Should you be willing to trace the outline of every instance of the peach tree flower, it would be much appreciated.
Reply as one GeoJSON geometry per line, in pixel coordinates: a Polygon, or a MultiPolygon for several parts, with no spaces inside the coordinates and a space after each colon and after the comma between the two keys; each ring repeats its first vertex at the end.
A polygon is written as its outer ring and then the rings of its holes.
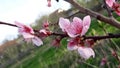
{"type": "Polygon", "coordinates": [[[83,21],[79,18],[78,17],[74,17],[72,22],[71,23],[68,19],[60,18],[59,21],[59,25],[63,32],[66,32],[69,36],[73,38],[78,36],[79,35],[83,36],[88,30],[90,25],[90,21],[91,21],[89,14],[87,17],[86,15],[83,19],[83,21]]]}
{"type": "Polygon", "coordinates": [[[62,30],[62,31],[67,33],[69,37],[70,37],[72,38],[68,40],[67,49],[70,50],[77,50],[81,57],[87,60],[88,59],[92,56],[93,56],[94,58],[95,54],[92,48],[84,45],[86,45],[86,44],[90,46],[91,46],[91,43],[90,42],[85,40],[84,42],[82,41],[81,40],[78,36],[80,35],[81,36],[86,35],[84,34],[88,31],[91,21],[89,14],[88,16],[85,16],[82,21],[80,18],[76,17],[74,17],[72,22],[71,23],[68,19],[60,18],[59,21],[59,25],[62,30]]]}
{"type": "Polygon", "coordinates": [[[24,38],[27,42],[32,41],[35,45],[39,46],[43,44],[42,40],[36,36],[34,30],[29,26],[27,26],[21,23],[17,22],[15,22],[15,25],[20,28],[18,30],[19,32],[24,38]]]}

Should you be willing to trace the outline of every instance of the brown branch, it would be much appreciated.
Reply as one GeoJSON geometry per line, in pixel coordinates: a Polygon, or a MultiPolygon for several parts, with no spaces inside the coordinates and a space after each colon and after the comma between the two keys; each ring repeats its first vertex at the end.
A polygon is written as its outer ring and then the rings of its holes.
{"type": "Polygon", "coordinates": [[[67,34],[63,34],[55,33],[50,34],[52,35],[64,37],[68,37],[68,35],[67,34]]]}
{"type": "Polygon", "coordinates": [[[16,25],[4,22],[0,21],[0,24],[9,25],[9,26],[18,27],[16,25]]]}
{"type": "MultiPolygon", "coordinates": [[[[99,40],[111,38],[120,38],[120,34],[110,34],[109,32],[109,35],[103,36],[83,36],[84,40],[88,39],[92,39],[96,41],[97,40],[99,40]]],[[[53,33],[55,32],[51,33],[51,35],[59,36],[64,37],[70,37],[66,34],[53,33]]],[[[18,27],[16,25],[4,22],[0,22],[0,24],[9,25],[9,26],[18,27]]],[[[39,33],[39,30],[34,30],[34,31],[39,33]]]]}
{"type": "Polygon", "coordinates": [[[120,34],[108,34],[110,35],[102,36],[83,36],[84,40],[88,39],[92,39],[96,41],[97,40],[107,39],[112,38],[120,38],[120,34]]]}
{"type": "MultiPolygon", "coordinates": [[[[110,34],[109,32],[109,35],[101,36],[83,36],[83,40],[89,39],[93,39],[95,41],[104,39],[115,38],[120,38],[120,34],[110,34]]],[[[66,37],[70,37],[66,34],[63,34],[53,33],[51,35],[59,36],[66,37]]]]}
{"type": "Polygon", "coordinates": [[[109,24],[115,27],[120,29],[120,25],[118,21],[113,18],[114,17],[110,18],[106,17],[99,13],[93,11],[89,9],[83,7],[78,4],[73,0],[64,0],[68,2],[78,9],[79,9],[80,12],[91,16],[99,20],[109,24]]]}

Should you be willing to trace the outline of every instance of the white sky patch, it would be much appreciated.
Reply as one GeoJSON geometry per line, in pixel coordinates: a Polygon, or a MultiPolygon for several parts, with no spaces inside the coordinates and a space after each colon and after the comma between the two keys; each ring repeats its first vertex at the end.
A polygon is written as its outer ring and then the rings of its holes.
{"type": "MultiPolygon", "coordinates": [[[[47,0],[0,0],[0,21],[8,22],[14,24],[14,21],[17,21],[23,23],[27,25],[31,25],[29,24],[34,23],[37,18],[45,14],[48,14],[58,9],[59,8],[61,8],[65,10],[66,9],[70,8],[70,5],[66,2],[62,0],[59,1],[61,2],[57,2],[54,0],[52,0],[52,5],[51,7],[47,7],[47,0]]],[[[0,24],[0,44],[3,40],[4,42],[4,39],[13,40],[11,39],[17,38],[18,32],[16,27],[14,27],[3,25],[0,24]]]]}

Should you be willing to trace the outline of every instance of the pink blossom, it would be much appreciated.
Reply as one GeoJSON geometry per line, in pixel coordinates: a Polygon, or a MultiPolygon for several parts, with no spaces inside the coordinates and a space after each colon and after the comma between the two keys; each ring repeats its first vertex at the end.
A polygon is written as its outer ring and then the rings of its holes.
{"type": "Polygon", "coordinates": [[[112,7],[114,2],[116,1],[114,0],[106,0],[106,4],[110,7],[112,7]]]}
{"type": "Polygon", "coordinates": [[[30,41],[32,41],[35,45],[39,46],[43,44],[42,40],[37,37],[36,35],[35,37],[35,34],[33,30],[30,26],[27,26],[21,23],[17,22],[15,22],[16,26],[19,27],[19,30],[18,30],[20,34],[24,37],[25,40],[29,42],[30,41]]]}
{"type": "Polygon", "coordinates": [[[92,41],[84,41],[86,42],[81,41],[81,40],[78,36],[77,38],[78,35],[82,36],[86,34],[85,33],[88,31],[91,21],[89,14],[87,17],[86,15],[83,19],[83,21],[79,18],[78,17],[74,17],[72,22],[71,23],[68,19],[60,18],[59,21],[59,25],[63,32],[65,32],[72,38],[68,40],[67,49],[70,50],[78,50],[78,52],[82,58],[87,59],[91,57],[92,55],[94,57],[95,56],[94,52],[90,46],[92,45],[91,42],[92,41]],[[89,45],[89,47],[84,46],[87,42],[87,45],[89,45]]]}
{"type": "Polygon", "coordinates": [[[69,23],[71,22],[67,19],[61,18],[59,20],[59,25],[63,32],[67,32],[68,35],[73,38],[79,36],[77,35],[81,35],[81,36],[85,34],[88,30],[90,25],[90,20],[91,22],[90,16],[85,16],[83,20],[83,21],[79,18],[78,17],[74,17],[73,20],[73,22],[69,23]]]}
{"type": "Polygon", "coordinates": [[[86,60],[90,58],[92,56],[94,59],[95,55],[95,54],[93,50],[90,46],[94,44],[89,43],[87,40],[82,43],[80,40],[80,38],[72,38],[74,39],[70,39],[68,43],[67,48],[69,50],[77,50],[81,57],[85,59],[86,60]],[[84,46],[86,45],[86,42],[88,46],[84,46]]]}
{"type": "Polygon", "coordinates": [[[67,32],[65,31],[70,28],[70,21],[68,19],[60,18],[59,21],[59,25],[63,32],[67,32]]]}

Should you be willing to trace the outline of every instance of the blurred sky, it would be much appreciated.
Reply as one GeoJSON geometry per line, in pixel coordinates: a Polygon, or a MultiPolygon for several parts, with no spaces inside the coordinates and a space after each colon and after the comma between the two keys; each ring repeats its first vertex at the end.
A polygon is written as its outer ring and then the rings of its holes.
{"type": "MultiPolygon", "coordinates": [[[[47,7],[47,0],[0,0],[0,21],[2,21],[12,23],[14,24],[14,21],[17,21],[23,23],[27,25],[31,25],[30,24],[35,22],[36,19],[45,14],[48,14],[54,11],[59,8],[65,9],[65,10],[71,7],[70,6],[67,2],[66,2],[62,0],[61,0],[58,2],[54,1],[56,0],[50,0],[52,1],[52,5],[51,7],[47,7]]],[[[0,24],[0,45],[5,39],[9,40],[13,40],[11,39],[17,38],[18,32],[16,27],[14,27],[3,25],[0,24]]]]}

